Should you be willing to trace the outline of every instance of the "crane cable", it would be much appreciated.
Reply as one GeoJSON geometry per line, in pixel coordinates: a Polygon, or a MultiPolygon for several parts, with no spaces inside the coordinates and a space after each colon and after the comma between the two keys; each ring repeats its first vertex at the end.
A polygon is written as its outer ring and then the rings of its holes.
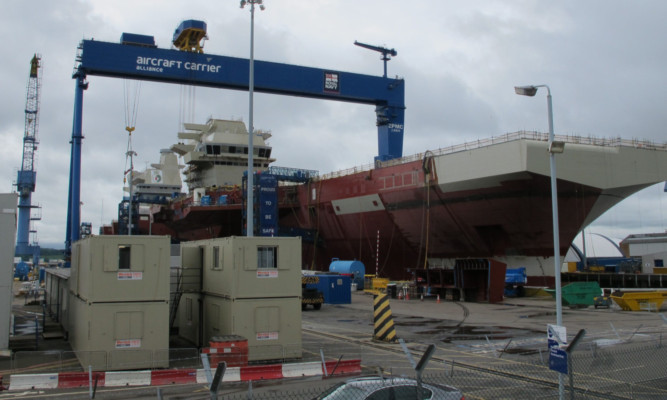
{"type": "Polygon", "coordinates": [[[132,150],[132,133],[135,129],[139,103],[139,97],[141,86],[141,82],[140,81],[135,84],[134,97],[132,100],[132,106],[130,109],[130,99],[131,91],[129,82],[125,79],[124,86],[125,118],[125,128],[128,133],[128,138],[123,183],[127,183],[129,190],[128,219],[127,234],[132,236],[133,217],[132,213],[133,203],[133,156],[137,154],[132,150]],[[129,158],[130,165],[129,169],[127,168],[128,158],[129,158]],[[126,178],[129,172],[130,177],[128,183],[126,178]]]}
{"type": "MultiPolygon", "coordinates": [[[[131,141],[132,133],[135,129],[139,105],[139,98],[141,87],[141,83],[140,81],[136,84],[133,97],[134,98],[130,99],[131,93],[130,83],[125,79],[124,83],[125,129],[128,133],[128,139],[126,153],[126,161],[125,163],[123,183],[127,183],[127,174],[133,172],[133,161],[132,156],[137,154],[133,150],[131,141]],[[129,159],[130,167],[128,170],[128,160],[129,159]]],[[[132,177],[130,175],[130,186],[132,177]]]]}

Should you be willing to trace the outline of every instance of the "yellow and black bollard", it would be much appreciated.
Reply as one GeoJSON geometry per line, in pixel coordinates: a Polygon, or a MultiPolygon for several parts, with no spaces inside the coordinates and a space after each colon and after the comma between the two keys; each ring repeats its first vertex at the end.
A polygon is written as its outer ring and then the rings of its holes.
{"type": "Polygon", "coordinates": [[[376,340],[388,342],[396,342],[397,338],[394,326],[393,318],[389,303],[389,297],[385,294],[379,294],[374,296],[374,334],[373,339],[376,340]]]}

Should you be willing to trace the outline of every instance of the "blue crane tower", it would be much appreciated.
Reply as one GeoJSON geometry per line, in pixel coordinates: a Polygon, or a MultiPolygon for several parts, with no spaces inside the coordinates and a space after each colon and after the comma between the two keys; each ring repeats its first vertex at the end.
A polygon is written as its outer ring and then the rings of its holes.
{"type": "Polygon", "coordinates": [[[30,233],[35,233],[30,228],[31,220],[40,220],[40,216],[32,216],[32,208],[38,209],[40,206],[33,206],[31,197],[36,184],[35,155],[38,143],[37,137],[41,82],[40,66],[41,68],[41,57],[36,53],[31,60],[30,74],[28,80],[25,113],[25,131],[23,141],[22,169],[18,171],[16,185],[19,196],[17,238],[15,253],[16,256],[32,255],[34,266],[38,265],[40,254],[40,248],[36,243],[29,244],[30,233]]]}

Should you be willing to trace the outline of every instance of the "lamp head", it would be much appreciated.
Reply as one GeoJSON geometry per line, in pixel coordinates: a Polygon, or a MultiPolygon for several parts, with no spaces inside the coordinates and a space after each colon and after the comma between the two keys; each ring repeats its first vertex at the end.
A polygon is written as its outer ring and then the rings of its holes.
{"type": "Polygon", "coordinates": [[[515,86],[515,93],[518,95],[531,96],[529,97],[535,96],[536,93],[538,88],[535,86],[515,86]]]}

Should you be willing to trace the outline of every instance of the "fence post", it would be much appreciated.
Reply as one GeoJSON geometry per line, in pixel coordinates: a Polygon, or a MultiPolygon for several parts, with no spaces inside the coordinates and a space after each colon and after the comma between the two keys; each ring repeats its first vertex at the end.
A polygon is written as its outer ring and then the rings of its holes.
{"type": "Polygon", "coordinates": [[[580,329],[570,344],[565,351],[566,351],[567,355],[568,370],[570,389],[570,399],[573,400],[575,399],[574,394],[574,374],[572,366],[572,352],[575,348],[580,340],[584,337],[586,333],[586,329],[580,329]]]}
{"type": "Polygon", "coordinates": [[[89,378],[89,398],[91,399],[93,398],[93,394],[92,375],[92,366],[90,365],[88,366],[89,378]]]}
{"type": "Polygon", "coordinates": [[[208,384],[211,384],[213,378],[212,375],[209,361],[208,356],[209,355],[205,353],[201,353],[200,355],[204,369],[208,384]]]}
{"type": "Polygon", "coordinates": [[[38,350],[38,346],[39,340],[38,341],[39,333],[39,323],[38,318],[39,317],[35,316],[35,350],[38,350]]]}
{"type": "Polygon", "coordinates": [[[499,353],[498,358],[501,358],[503,353],[505,352],[511,343],[512,342],[512,338],[510,338],[508,342],[502,351],[502,352],[499,353]]]}
{"type": "Polygon", "coordinates": [[[325,377],[329,376],[328,375],[325,359],[323,351],[323,349],[320,349],[320,352],[322,363],[324,374],[325,377]]]}

